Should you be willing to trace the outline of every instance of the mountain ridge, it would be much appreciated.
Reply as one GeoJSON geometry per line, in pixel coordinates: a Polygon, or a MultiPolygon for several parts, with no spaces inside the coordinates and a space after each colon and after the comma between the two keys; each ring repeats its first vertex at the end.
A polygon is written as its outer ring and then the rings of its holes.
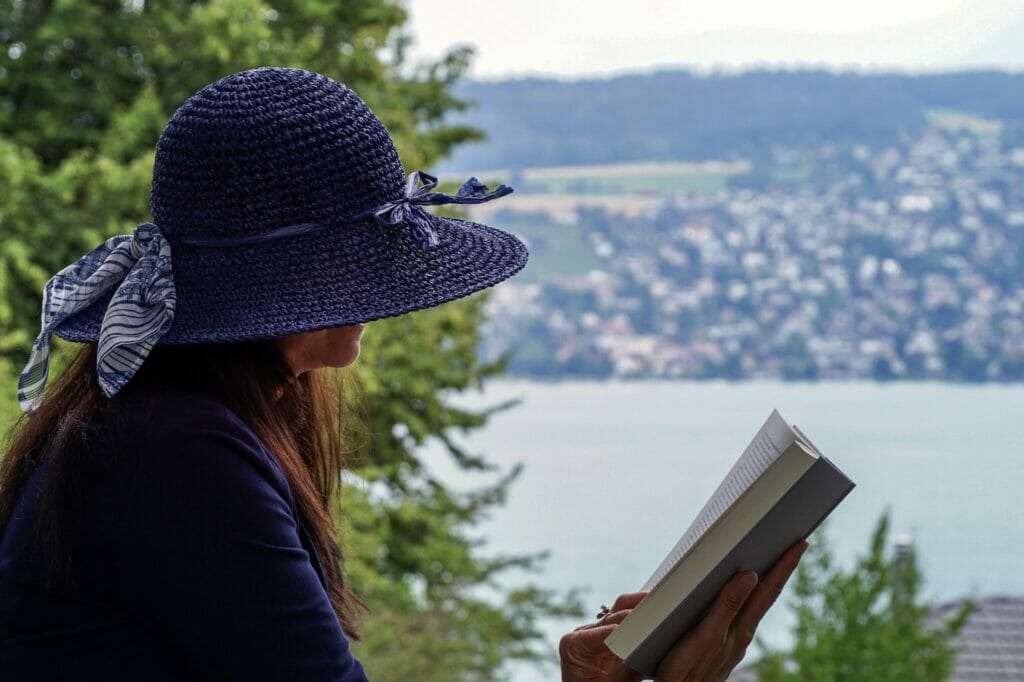
{"type": "Polygon", "coordinates": [[[996,70],[977,70],[922,74],[837,72],[823,69],[756,69],[734,73],[703,73],[682,69],[661,69],[651,72],[567,81],[535,76],[495,81],[461,81],[455,89],[456,96],[476,103],[449,120],[483,129],[488,139],[459,147],[451,158],[438,166],[439,172],[457,172],[488,168],[509,168],[658,160],[757,159],[765,157],[773,145],[806,146],[825,143],[885,146],[919,134],[928,125],[928,112],[937,108],[1005,122],[1009,141],[1024,139],[1024,73],[996,70]]]}

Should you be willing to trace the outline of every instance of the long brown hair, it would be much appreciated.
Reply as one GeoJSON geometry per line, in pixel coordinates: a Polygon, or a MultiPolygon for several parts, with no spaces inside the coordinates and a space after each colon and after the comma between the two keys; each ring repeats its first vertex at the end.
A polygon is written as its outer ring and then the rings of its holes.
{"type": "Polygon", "coordinates": [[[103,451],[83,457],[95,438],[126,425],[118,419],[119,409],[133,392],[126,389],[146,385],[168,390],[197,392],[218,397],[256,433],[281,466],[309,530],[324,572],[330,600],[343,630],[353,639],[359,638],[356,620],[364,605],[348,588],[342,577],[340,540],[330,509],[339,489],[345,453],[344,384],[348,372],[328,369],[309,371],[295,376],[274,339],[241,342],[154,346],[140,369],[122,391],[109,400],[100,390],[96,372],[96,343],[86,343],[78,350],[63,373],[47,387],[47,395],[33,416],[23,414],[11,425],[7,440],[10,444],[0,464],[0,535],[7,525],[24,486],[52,443],[53,460],[40,490],[36,543],[44,589],[76,589],[69,533],[77,508],[90,492],[83,485],[85,467],[109,466],[116,453],[103,451]]]}

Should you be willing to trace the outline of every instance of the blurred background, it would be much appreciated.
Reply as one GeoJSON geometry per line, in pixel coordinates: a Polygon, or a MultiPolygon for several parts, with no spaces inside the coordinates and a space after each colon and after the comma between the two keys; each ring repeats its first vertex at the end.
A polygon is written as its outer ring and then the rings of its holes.
{"type": "MultiPolygon", "coordinates": [[[[519,275],[480,296],[369,326],[353,378],[350,483],[337,503],[349,581],[373,608],[355,650],[374,680],[557,680],[556,640],[623,592],[636,591],[680,536],[772,409],[776,407],[859,485],[813,537],[799,574],[766,619],[736,678],[772,680],[1024,680],[1024,507],[1024,83],[1024,7],[1012,0],[875,2],[649,2],[636,5],[522,0],[504,5],[450,0],[273,2],[266,0],[51,2],[1,0],[0,28],[0,424],[17,420],[16,383],[38,329],[42,287],[54,273],[106,239],[146,221],[153,147],[167,119],[190,94],[221,76],[260,65],[296,66],[324,73],[354,88],[390,129],[406,168],[439,175],[447,192],[471,176],[514,186],[514,194],[460,214],[514,232],[530,245],[530,262],[519,275]]],[[[55,338],[55,373],[74,346],[55,338]]]]}

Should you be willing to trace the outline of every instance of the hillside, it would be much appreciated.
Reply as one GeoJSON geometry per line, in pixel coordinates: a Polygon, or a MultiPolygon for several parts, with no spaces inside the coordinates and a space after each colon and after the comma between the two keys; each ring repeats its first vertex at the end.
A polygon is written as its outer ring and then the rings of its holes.
{"type": "Polygon", "coordinates": [[[952,111],[1006,123],[1005,140],[1014,145],[1024,136],[1024,75],[998,72],[972,72],[926,75],[832,73],[824,71],[754,71],[733,75],[698,75],[687,71],[675,70],[569,82],[534,78],[492,82],[462,82],[456,89],[456,95],[474,100],[477,105],[451,118],[486,130],[488,141],[462,146],[451,159],[437,167],[442,172],[466,170],[623,162],[744,158],[756,161],[765,157],[772,145],[817,146],[823,143],[893,144],[922,134],[931,111],[952,111]]]}

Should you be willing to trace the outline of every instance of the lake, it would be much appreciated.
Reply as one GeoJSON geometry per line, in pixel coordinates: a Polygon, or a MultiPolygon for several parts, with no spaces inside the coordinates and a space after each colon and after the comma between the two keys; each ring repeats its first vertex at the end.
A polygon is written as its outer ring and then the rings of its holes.
{"type": "MultiPolygon", "coordinates": [[[[478,527],[478,535],[488,538],[484,553],[530,553],[550,549],[542,574],[505,576],[509,584],[530,581],[552,588],[584,587],[588,616],[621,592],[636,591],[669,551],[774,407],[858,484],[821,529],[841,564],[866,551],[872,529],[885,508],[891,509],[891,532],[912,534],[925,580],[924,598],[935,601],[992,593],[1024,593],[1024,428],[1024,386],[984,385],[833,383],[570,382],[554,384],[502,380],[491,384],[485,392],[459,396],[457,403],[481,407],[518,397],[522,404],[494,415],[486,427],[461,441],[504,469],[520,461],[526,468],[511,488],[507,504],[478,527]]],[[[430,469],[458,490],[495,480],[493,475],[459,473],[435,447],[426,454],[430,469]]],[[[786,644],[790,619],[786,592],[758,629],[774,645],[786,644]]],[[[515,682],[558,678],[557,670],[516,667],[515,682]]],[[[546,623],[552,641],[578,623],[546,623]]]]}

